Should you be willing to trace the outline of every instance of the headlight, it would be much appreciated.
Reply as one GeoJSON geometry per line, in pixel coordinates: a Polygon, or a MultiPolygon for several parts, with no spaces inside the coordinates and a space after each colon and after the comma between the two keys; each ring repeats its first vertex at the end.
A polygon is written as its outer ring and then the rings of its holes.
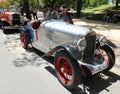
{"type": "Polygon", "coordinates": [[[106,40],[107,40],[105,36],[101,36],[99,39],[100,46],[104,46],[106,42],[106,40]]]}
{"type": "Polygon", "coordinates": [[[13,20],[13,16],[9,15],[11,16],[8,16],[9,21],[10,20],[13,20]]]}
{"type": "Polygon", "coordinates": [[[83,51],[86,47],[87,43],[85,39],[86,38],[83,38],[79,40],[77,44],[78,49],[79,51],[83,51]]]}

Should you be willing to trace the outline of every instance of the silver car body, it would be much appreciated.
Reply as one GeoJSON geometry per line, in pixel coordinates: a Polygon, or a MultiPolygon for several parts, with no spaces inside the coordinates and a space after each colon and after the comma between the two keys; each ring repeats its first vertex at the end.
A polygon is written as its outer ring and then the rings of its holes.
{"type": "MultiPolygon", "coordinates": [[[[35,36],[31,39],[33,40],[32,45],[36,48],[37,48],[42,51],[46,53],[47,52],[48,52],[55,47],[58,46],[67,44],[72,45],[77,45],[77,43],[79,40],[81,38],[85,36],[90,32],[94,32],[89,29],[84,27],[82,27],[73,25],[62,21],[50,20],[48,21],[46,21],[41,24],[38,30],[38,40],[36,40],[35,30],[34,29],[30,29],[32,30],[32,34],[34,34],[31,36],[35,36]],[[39,44],[39,48],[38,46],[39,44]]],[[[30,28],[32,28],[31,25],[30,28]]]]}
{"type": "MultiPolygon", "coordinates": [[[[34,21],[29,22],[27,25],[31,33],[32,41],[32,46],[41,51],[45,53],[47,53],[53,49],[58,46],[64,45],[68,45],[74,48],[75,47],[76,47],[79,40],[83,38],[86,38],[87,42],[87,45],[86,52],[83,53],[86,53],[88,55],[93,55],[94,53],[95,48],[96,44],[95,45],[96,39],[96,33],[90,29],[89,29],[85,27],[74,25],[71,24],[66,22],[53,20],[50,20],[42,22],[38,30],[33,29],[31,25],[34,21]]],[[[99,64],[100,62],[96,63],[98,62],[94,59],[88,59],[87,56],[83,56],[87,59],[85,60],[78,58],[78,62],[79,64],[87,67],[91,72],[91,74],[95,74],[107,68],[108,68],[108,64],[104,63],[99,64]]]]}

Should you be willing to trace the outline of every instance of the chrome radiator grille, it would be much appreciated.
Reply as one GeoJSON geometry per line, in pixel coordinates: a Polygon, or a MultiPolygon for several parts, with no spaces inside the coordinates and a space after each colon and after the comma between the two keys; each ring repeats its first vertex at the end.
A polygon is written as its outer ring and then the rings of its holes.
{"type": "Polygon", "coordinates": [[[12,15],[13,17],[13,25],[20,25],[20,15],[18,14],[14,14],[12,15]]]}
{"type": "Polygon", "coordinates": [[[96,46],[96,33],[95,32],[91,32],[87,34],[85,38],[87,42],[87,46],[84,51],[83,55],[83,59],[85,59],[93,56],[94,55],[94,51],[96,46]]]}

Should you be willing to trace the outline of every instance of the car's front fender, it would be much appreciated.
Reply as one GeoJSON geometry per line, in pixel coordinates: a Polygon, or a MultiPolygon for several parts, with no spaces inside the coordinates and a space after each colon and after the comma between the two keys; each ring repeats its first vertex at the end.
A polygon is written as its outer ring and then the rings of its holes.
{"type": "Polygon", "coordinates": [[[1,21],[4,26],[8,26],[12,24],[7,20],[5,19],[1,19],[1,21]]]}
{"type": "Polygon", "coordinates": [[[58,46],[54,48],[50,51],[42,56],[42,57],[46,56],[50,56],[52,54],[59,51],[63,50],[69,54],[73,59],[77,60],[81,58],[82,58],[82,53],[78,51],[74,48],[69,45],[61,45],[63,46],[58,46]]]}

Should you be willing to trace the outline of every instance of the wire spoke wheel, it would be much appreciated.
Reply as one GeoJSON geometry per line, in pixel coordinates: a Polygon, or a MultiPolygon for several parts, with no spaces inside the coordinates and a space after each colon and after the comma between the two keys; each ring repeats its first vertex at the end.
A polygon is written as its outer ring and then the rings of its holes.
{"type": "Polygon", "coordinates": [[[96,55],[95,54],[97,61],[101,62],[99,63],[103,63],[103,62],[107,64],[108,66],[108,68],[104,70],[105,71],[103,72],[108,71],[114,66],[115,62],[115,55],[112,49],[110,49],[112,48],[107,45],[105,45],[99,49],[96,49],[95,53],[96,55]]]}
{"type": "Polygon", "coordinates": [[[105,50],[101,49],[99,49],[99,51],[97,53],[96,57],[97,61],[102,62],[100,63],[106,62],[104,63],[108,64],[110,63],[110,59],[109,56],[105,50]]]}
{"type": "Polygon", "coordinates": [[[68,83],[72,80],[72,71],[73,71],[71,66],[68,60],[67,61],[64,57],[60,56],[62,57],[59,57],[56,63],[57,64],[56,67],[57,70],[61,79],[67,84],[68,83]]]}
{"type": "Polygon", "coordinates": [[[64,51],[60,51],[56,53],[54,63],[55,67],[55,71],[58,79],[61,84],[68,89],[73,89],[77,87],[79,83],[80,85],[81,81],[81,70],[79,65],[77,61],[72,58],[69,54],[64,51]]]}

